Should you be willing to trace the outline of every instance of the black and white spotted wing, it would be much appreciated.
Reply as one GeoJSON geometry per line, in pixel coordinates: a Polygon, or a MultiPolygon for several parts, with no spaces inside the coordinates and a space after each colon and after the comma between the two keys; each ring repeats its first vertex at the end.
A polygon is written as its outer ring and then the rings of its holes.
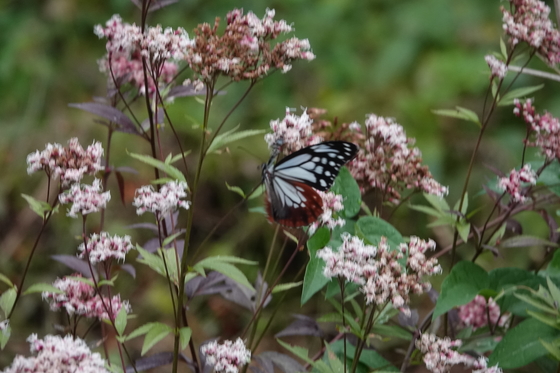
{"type": "Polygon", "coordinates": [[[301,182],[321,191],[326,191],[331,187],[342,166],[354,158],[357,154],[358,148],[355,144],[349,142],[339,141],[329,141],[310,146],[293,153],[279,161],[274,167],[272,172],[275,177],[301,182]]]}
{"type": "Polygon", "coordinates": [[[270,219],[287,226],[297,227],[308,225],[316,221],[323,211],[322,199],[314,189],[325,191],[331,187],[342,166],[356,156],[358,150],[357,146],[349,142],[337,141],[329,141],[304,148],[284,158],[275,165],[273,163],[275,156],[263,167],[263,178],[267,191],[267,209],[270,219]]]}

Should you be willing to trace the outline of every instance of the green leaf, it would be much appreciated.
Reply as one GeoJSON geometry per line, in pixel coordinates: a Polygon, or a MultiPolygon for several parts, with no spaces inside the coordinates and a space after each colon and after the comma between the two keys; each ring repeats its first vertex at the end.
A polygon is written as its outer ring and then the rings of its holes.
{"type": "Polygon", "coordinates": [[[5,347],[10,338],[11,334],[11,327],[9,324],[2,330],[0,330],[0,348],[2,351],[5,347]]]}
{"type": "Polygon", "coordinates": [[[536,298],[522,294],[516,293],[514,293],[515,297],[516,297],[526,303],[536,308],[537,309],[544,311],[550,314],[551,314],[555,313],[555,309],[540,301],[536,298]]]}
{"type": "MultiPolygon", "coordinates": [[[[546,349],[556,360],[560,360],[560,349],[556,344],[547,342],[541,339],[538,340],[541,342],[541,343],[546,349]]],[[[558,343],[558,339],[554,342],[558,343]]]]}
{"type": "Polygon", "coordinates": [[[500,49],[502,56],[504,60],[507,60],[508,56],[507,52],[507,48],[505,43],[503,39],[504,38],[500,38],[500,49]]]}
{"type": "Polygon", "coordinates": [[[115,319],[115,325],[118,335],[121,336],[123,335],[127,324],[127,313],[125,307],[121,307],[115,319]]]}
{"type": "Polygon", "coordinates": [[[290,283],[280,284],[274,287],[273,291],[272,289],[272,294],[278,293],[281,292],[286,291],[293,288],[300,287],[303,283],[303,281],[298,281],[300,282],[294,282],[290,283]]]}
{"type": "Polygon", "coordinates": [[[504,236],[506,229],[507,225],[505,222],[500,228],[500,229],[495,232],[490,239],[488,243],[489,246],[495,246],[498,241],[499,240],[504,236]]]}
{"type": "Polygon", "coordinates": [[[188,150],[182,154],[180,153],[174,156],[167,162],[165,163],[172,164],[183,158],[183,156],[185,157],[189,155],[192,151],[193,150],[188,150]]]}
{"type": "Polygon", "coordinates": [[[17,294],[16,289],[13,287],[3,292],[0,298],[0,308],[5,313],[3,314],[7,317],[11,312],[15,302],[17,294]]]}
{"type": "Polygon", "coordinates": [[[139,327],[132,332],[128,335],[126,336],[126,340],[129,340],[145,334],[151,330],[154,326],[154,325],[158,323],[152,322],[150,322],[139,327]]]}
{"type": "Polygon", "coordinates": [[[560,250],[556,250],[553,255],[552,259],[548,265],[547,268],[546,272],[548,276],[552,276],[556,278],[560,277],[560,250]]]}
{"type": "Polygon", "coordinates": [[[180,181],[186,182],[185,177],[182,172],[173,166],[172,166],[152,157],[134,153],[130,153],[130,156],[142,162],[158,169],[164,172],[168,175],[173,179],[180,181]]]}
{"type": "Polygon", "coordinates": [[[95,287],[95,284],[93,280],[89,278],[74,276],[65,276],[66,279],[69,279],[74,281],[78,281],[86,284],[92,287],[95,287]]]}
{"type": "Polygon", "coordinates": [[[442,197],[426,193],[423,193],[424,198],[435,208],[440,211],[446,213],[450,213],[451,210],[446,200],[442,197]]]}
{"type": "Polygon", "coordinates": [[[437,115],[456,118],[461,119],[472,122],[476,124],[480,127],[480,122],[477,114],[473,111],[462,107],[456,106],[455,110],[451,109],[433,110],[431,111],[437,115]]]}
{"type": "Polygon", "coordinates": [[[431,216],[438,217],[442,216],[443,212],[440,211],[430,207],[421,205],[410,205],[409,208],[419,211],[431,216]]]}
{"type": "Polygon", "coordinates": [[[404,242],[402,235],[390,224],[379,217],[367,216],[359,219],[356,225],[356,230],[359,236],[365,239],[370,244],[375,246],[379,244],[381,237],[387,237],[387,242],[394,250],[399,244],[404,242]]]}
{"type": "Polygon", "coordinates": [[[523,235],[517,236],[506,239],[502,241],[499,246],[501,248],[515,248],[537,246],[541,246],[558,247],[558,244],[542,239],[538,237],[523,235]]]}
{"type": "Polygon", "coordinates": [[[471,224],[465,221],[459,221],[456,225],[459,235],[463,241],[463,242],[467,242],[470,231],[471,224]]]}
{"type": "Polygon", "coordinates": [[[515,369],[526,365],[538,358],[547,354],[547,350],[543,348],[541,341],[550,342],[560,336],[560,331],[542,323],[534,319],[526,319],[512,329],[508,331],[490,356],[488,366],[493,366],[498,365],[503,369],[515,369]]]}
{"type": "MultiPolygon", "coordinates": [[[[365,372],[373,372],[377,373],[388,372],[400,372],[397,368],[393,366],[375,350],[371,349],[363,349],[359,358],[359,365],[363,365],[361,371],[358,367],[358,371],[365,372]]],[[[332,351],[342,358],[344,351],[344,340],[339,340],[330,344],[332,351]]],[[[346,349],[346,357],[349,359],[353,359],[355,354],[355,346],[347,342],[346,349]]]]}
{"type": "Polygon", "coordinates": [[[552,297],[557,305],[560,305],[560,290],[553,282],[550,278],[551,277],[547,277],[547,282],[548,288],[552,297]]]}
{"type": "Polygon", "coordinates": [[[215,152],[220,148],[228,144],[241,139],[248,137],[257,135],[262,134],[266,132],[266,130],[246,130],[235,132],[239,126],[238,124],[234,129],[221,134],[217,136],[208,148],[207,153],[215,152]]]}
{"type": "Polygon", "coordinates": [[[292,346],[284,342],[277,338],[277,342],[283,347],[301,359],[305,361],[305,362],[314,366],[315,362],[311,359],[308,356],[308,350],[304,348],[297,346],[292,346]]]}
{"type": "Polygon", "coordinates": [[[344,198],[343,202],[344,208],[339,214],[345,218],[351,218],[359,213],[361,204],[362,203],[360,190],[356,181],[352,176],[350,172],[346,167],[342,167],[331,189],[335,194],[342,195],[344,198]]]}
{"type": "Polygon", "coordinates": [[[245,274],[238,269],[234,266],[228,263],[221,261],[219,257],[210,257],[204,259],[197,263],[194,267],[203,268],[213,270],[223,274],[231,279],[236,282],[244,286],[253,291],[255,290],[246,278],[245,274]]]}
{"type": "Polygon", "coordinates": [[[226,181],[225,185],[226,184],[227,189],[234,192],[238,194],[243,198],[246,198],[246,196],[242,189],[240,187],[234,186],[230,186],[226,181]]]}
{"type": "Polygon", "coordinates": [[[388,337],[393,337],[403,339],[408,341],[412,341],[412,333],[398,326],[394,325],[374,325],[372,329],[373,333],[388,337]]]}
{"type": "Polygon", "coordinates": [[[172,332],[172,329],[168,326],[164,324],[160,323],[153,323],[152,327],[146,334],[142,348],[141,356],[143,356],[148,351],[156,344],[172,332]]]}
{"type": "Polygon", "coordinates": [[[172,235],[166,238],[165,239],[162,244],[162,247],[166,247],[178,237],[184,234],[183,232],[177,232],[172,235]]]}
{"type": "Polygon", "coordinates": [[[454,307],[466,304],[473,300],[478,293],[482,290],[489,287],[489,277],[486,271],[479,266],[473,263],[465,261],[461,261],[456,264],[447,278],[443,281],[440,295],[435,308],[432,319],[434,320],[438,317],[454,307]]]}
{"type": "Polygon", "coordinates": [[[560,324],[557,320],[557,316],[553,316],[536,312],[528,310],[527,312],[529,316],[547,325],[557,329],[560,329],[560,324]]]}
{"type": "Polygon", "coordinates": [[[52,206],[48,203],[44,201],[40,201],[36,199],[31,196],[25,194],[21,194],[24,199],[28,202],[29,206],[32,210],[33,211],[42,218],[45,218],[45,214],[50,211],[52,210],[52,206]]]}
{"type": "Polygon", "coordinates": [[[165,267],[162,258],[159,256],[151,253],[144,249],[139,245],[137,243],[136,248],[137,250],[142,257],[137,258],[137,261],[148,266],[156,272],[163,276],[166,276],[165,267]]]}
{"type": "Polygon", "coordinates": [[[490,280],[490,284],[489,288],[494,290],[498,293],[504,292],[503,296],[496,300],[502,312],[510,312],[516,315],[526,317],[527,304],[514,295],[514,291],[519,294],[520,290],[517,290],[519,286],[525,286],[536,290],[541,285],[545,285],[545,279],[529,271],[517,268],[498,268],[489,272],[490,280]]]}
{"type": "Polygon", "coordinates": [[[183,327],[179,329],[179,333],[181,350],[184,350],[188,345],[190,341],[192,333],[192,329],[188,327],[183,327]]]}
{"type": "Polygon", "coordinates": [[[62,294],[65,292],[50,284],[44,283],[36,283],[38,284],[34,284],[22,293],[26,295],[34,293],[38,293],[47,292],[58,294],[62,294]]]}
{"type": "Polygon", "coordinates": [[[540,85],[525,87],[515,89],[503,95],[503,97],[498,101],[498,106],[504,106],[513,105],[514,99],[518,98],[523,98],[543,88],[545,84],[540,84],[540,85]]]}
{"type": "Polygon", "coordinates": [[[301,299],[301,305],[305,304],[312,296],[323,288],[330,280],[323,275],[323,270],[325,263],[322,259],[317,257],[316,252],[329,244],[330,236],[329,230],[325,227],[320,227],[315,233],[307,242],[310,258],[306,268],[303,284],[301,299]]]}
{"type": "Polygon", "coordinates": [[[5,283],[10,287],[12,287],[14,286],[10,279],[6,276],[1,273],[0,274],[0,281],[1,281],[5,283]]]}

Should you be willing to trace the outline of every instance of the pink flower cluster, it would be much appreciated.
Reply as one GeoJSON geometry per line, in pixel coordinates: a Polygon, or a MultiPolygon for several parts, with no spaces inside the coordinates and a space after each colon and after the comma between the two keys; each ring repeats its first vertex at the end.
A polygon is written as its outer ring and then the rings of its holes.
{"type": "Polygon", "coordinates": [[[186,194],[187,182],[172,181],[161,186],[160,191],[156,192],[152,185],[144,186],[136,190],[133,204],[137,209],[137,214],[141,215],[147,211],[154,213],[161,219],[173,211],[179,208],[189,209],[190,205],[189,201],[180,200],[188,195],[186,194]]]}
{"type": "Polygon", "coordinates": [[[251,362],[251,351],[246,348],[242,340],[239,338],[234,342],[227,340],[220,344],[215,341],[206,344],[201,347],[201,353],[205,356],[206,364],[211,365],[216,373],[238,373],[240,367],[251,362]]]}
{"type": "Polygon", "coordinates": [[[74,183],[80,182],[84,175],[92,175],[105,168],[101,164],[101,159],[104,151],[100,142],[94,142],[84,150],[77,138],[71,138],[68,142],[67,148],[57,144],[47,144],[44,151],[32,153],[27,156],[27,162],[28,166],[27,171],[29,175],[39,170],[43,170],[50,176],[55,177],[59,177],[63,186],[67,186],[74,183]]]}
{"type": "Polygon", "coordinates": [[[373,303],[380,305],[389,301],[397,308],[406,313],[411,313],[407,305],[410,300],[410,293],[420,294],[431,289],[431,284],[422,282],[422,276],[441,273],[441,268],[437,263],[437,259],[429,259],[425,258],[425,251],[435,249],[435,244],[432,240],[426,241],[411,236],[409,245],[402,243],[395,249],[390,248],[385,237],[382,238],[378,246],[367,245],[357,237],[344,233],[342,237],[343,243],[337,252],[328,247],[318,251],[317,256],[325,261],[324,276],[328,278],[337,277],[342,277],[361,286],[361,290],[364,295],[368,304],[373,303]],[[404,267],[400,262],[403,258],[407,258],[404,267]]]}
{"type": "Polygon", "coordinates": [[[1,372],[6,373],[32,373],[46,372],[69,373],[81,372],[86,373],[110,373],[105,368],[105,362],[99,353],[92,353],[85,341],[79,338],[75,338],[70,335],[64,337],[48,335],[43,339],[38,339],[36,334],[32,334],[27,340],[30,344],[30,351],[37,356],[27,357],[19,355],[15,358],[11,365],[1,372]]]}
{"type": "Polygon", "coordinates": [[[111,198],[110,191],[102,192],[101,180],[95,179],[92,185],[78,184],[74,184],[65,192],[59,195],[59,200],[61,204],[73,203],[71,207],[66,215],[74,218],[78,217],[78,214],[85,215],[90,213],[97,212],[101,209],[105,208],[107,203],[111,198]]]}
{"type": "Polygon", "coordinates": [[[99,61],[100,70],[108,75],[109,85],[113,86],[115,82],[119,85],[126,83],[130,83],[139,89],[140,93],[144,94],[146,86],[142,60],[146,60],[148,71],[148,85],[149,93],[155,92],[156,84],[153,82],[164,83],[170,83],[178,72],[178,66],[176,61],[185,60],[188,48],[192,43],[184,29],[180,28],[174,30],[170,28],[164,29],[160,26],[148,27],[143,34],[139,26],[124,23],[119,15],[114,15],[103,28],[100,24],[94,27],[94,33],[100,38],[106,38],[107,55],[99,61]]]}
{"type": "Polygon", "coordinates": [[[87,242],[87,249],[85,249],[85,245],[83,243],[77,248],[81,252],[78,257],[84,258],[87,252],[91,264],[95,264],[113,258],[118,261],[124,261],[126,255],[130,250],[134,248],[130,240],[130,236],[120,237],[116,235],[112,237],[106,232],[102,232],[99,234],[92,234],[87,242]]]}
{"type": "Polygon", "coordinates": [[[290,109],[286,107],[286,115],[282,120],[278,119],[270,122],[271,133],[265,135],[265,140],[271,149],[280,144],[285,155],[290,154],[305,147],[322,142],[323,138],[317,135],[314,135],[312,126],[313,120],[305,109],[301,116],[291,113],[290,109]]]}
{"type": "Polygon", "coordinates": [[[554,28],[554,24],[549,20],[550,9],[544,2],[537,0],[509,0],[512,8],[512,12],[503,7],[501,8],[503,16],[503,29],[510,38],[510,43],[514,46],[523,41],[527,43],[539,53],[551,67],[560,62],[560,32],[554,28]]]}
{"type": "Polygon", "coordinates": [[[459,318],[462,324],[466,326],[472,326],[474,330],[488,326],[488,314],[490,317],[490,323],[494,325],[499,322],[498,325],[503,327],[507,322],[507,318],[505,317],[500,318],[501,315],[500,308],[492,298],[488,298],[488,303],[483,296],[477,295],[472,301],[465,305],[459,307],[458,314],[459,312],[459,318]]]}
{"type": "Polygon", "coordinates": [[[252,11],[245,15],[241,9],[235,9],[227,14],[227,24],[222,35],[218,35],[219,19],[216,20],[213,26],[206,23],[199,25],[195,31],[196,35],[193,46],[188,49],[190,53],[186,55],[186,59],[190,66],[201,79],[207,81],[215,79],[218,75],[224,75],[235,81],[244,80],[253,80],[263,77],[272,69],[276,69],[286,72],[290,70],[292,62],[299,59],[311,61],[316,57],[310,50],[310,45],[307,39],[301,40],[294,37],[282,42],[278,42],[273,47],[270,41],[281,35],[292,31],[292,27],[283,20],[274,21],[275,11],[267,9],[265,16],[260,20],[252,11]]]}
{"type": "Polygon", "coordinates": [[[521,183],[528,183],[532,185],[536,185],[537,175],[531,168],[530,164],[526,164],[517,172],[514,168],[507,177],[499,178],[498,183],[498,188],[504,191],[511,196],[511,201],[514,203],[522,203],[526,201],[527,197],[526,198],[527,188],[522,187],[521,183]]]}
{"type": "Polygon", "coordinates": [[[454,341],[446,337],[441,339],[432,334],[422,334],[420,338],[416,340],[416,346],[424,355],[423,359],[427,369],[434,373],[447,373],[453,366],[461,364],[468,368],[473,368],[472,373],[501,373],[502,371],[498,366],[488,367],[486,358],[482,357],[478,359],[466,354],[461,354],[453,349],[460,347],[462,343],[459,339],[454,341]]]}
{"type": "Polygon", "coordinates": [[[543,154],[547,159],[547,161],[555,158],[560,159],[560,122],[558,118],[553,117],[550,113],[546,112],[541,115],[536,113],[532,100],[528,99],[523,102],[523,103],[516,99],[514,102],[514,114],[518,116],[522,116],[532,132],[531,140],[527,143],[529,146],[540,147],[543,154]]]}
{"type": "Polygon", "coordinates": [[[507,65],[502,61],[498,60],[495,56],[491,55],[487,55],[486,57],[485,55],[485,60],[490,68],[491,72],[491,77],[496,77],[500,79],[502,79],[506,76],[508,69],[507,65]]]}
{"type": "Polygon", "coordinates": [[[422,159],[420,149],[413,147],[415,140],[407,137],[403,127],[390,118],[379,117],[372,114],[367,117],[365,125],[367,137],[363,146],[355,159],[348,164],[348,168],[364,193],[373,188],[378,189],[382,194],[384,200],[394,203],[399,203],[402,189],[419,189],[429,194],[443,196],[448,193],[448,189],[434,180],[427,166],[421,164],[422,159]]]}
{"type": "MultiPolygon", "coordinates": [[[[130,304],[126,301],[121,301],[120,295],[113,296],[112,299],[98,295],[94,287],[82,281],[69,277],[65,277],[57,280],[52,285],[63,293],[45,292],[42,293],[42,298],[49,301],[51,310],[57,311],[63,308],[70,315],[82,315],[89,318],[109,319],[109,314],[111,314],[113,320],[123,307],[127,313],[131,312],[130,304]]],[[[81,277],[78,273],[72,277],[81,277]]]]}
{"type": "Polygon", "coordinates": [[[347,223],[342,217],[335,218],[334,215],[344,209],[343,200],[344,197],[342,195],[338,195],[332,192],[328,192],[316,191],[321,196],[323,203],[323,213],[319,217],[317,221],[310,225],[309,230],[309,234],[313,234],[319,226],[326,226],[331,230],[338,226],[342,227],[347,223]]]}

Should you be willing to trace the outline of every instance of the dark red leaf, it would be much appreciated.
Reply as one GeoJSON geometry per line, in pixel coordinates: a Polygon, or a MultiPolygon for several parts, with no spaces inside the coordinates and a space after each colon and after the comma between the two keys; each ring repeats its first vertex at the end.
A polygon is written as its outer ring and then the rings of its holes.
{"type": "Polygon", "coordinates": [[[119,266],[124,271],[128,273],[134,278],[136,278],[136,271],[134,267],[130,264],[123,264],[119,266]]]}
{"type": "Polygon", "coordinates": [[[419,319],[419,315],[417,310],[412,308],[410,316],[408,316],[403,312],[399,312],[398,317],[399,324],[404,327],[410,327],[414,328],[417,324],[419,319]]]}
{"type": "Polygon", "coordinates": [[[306,370],[302,365],[292,358],[284,354],[272,351],[265,351],[257,356],[261,358],[260,362],[265,359],[270,361],[279,369],[284,373],[305,372],[306,370]]]}
{"type": "Polygon", "coordinates": [[[187,85],[182,85],[171,88],[167,96],[169,98],[185,97],[190,96],[206,95],[206,90],[205,88],[199,91],[195,91],[194,86],[191,84],[187,85]]]}
{"type": "MultiPolygon", "coordinates": [[[[88,278],[91,278],[92,274],[89,266],[87,261],[78,258],[74,256],[68,255],[52,255],[51,257],[55,260],[67,266],[73,270],[78,272],[88,278]]],[[[98,278],[97,272],[93,266],[92,268],[93,272],[96,279],[98,278]]]]}
{"type": "Polygon", "coordinates": [[[121,173],[117,171],[115,173],[117,180],[119,192],[123,205],[125,205],[125,190],[124,179],[121,173]]]}
{"type": "Polygon", "coordinates": [[[122,132],[134,134],[141,135],[141,134],[136,127],[130,118],[118,109],[111,106],[95,102],[90,102],[86,103],[75,103],[69,104],[69,106],[83,110],[102,117],[107,119],[119,125],[118,130],[122,132]]]}
{"type": "Polygon", "coordinates": [[[134,224],[127,226],[126,227],[126,228],[131,229],[142,228],[151,230],[156,233],[158,233],[158,230],[157,225],[156,225],[152,223],[136,223],[138,224],[134,224]]]}
{"type": "Polygon", "coordinates": [[[120,166],[122,167],[117,167],[113,169],[116,171],[126,173],[138,174],[138,171],[135,169],[131,167],[125,166],[120,166]]]}
{"type": "Polygon", "coordinates": [[[207,274],[207,277],[198,276],[190,280],[185,286],[185,294],[191,299],[197,296],[203,295],[216,294],[220,293],[229,289],[231,286],[225,284],[226,276],[218,272],[212,271],[207,274]]]}
{"type": "Polygon", "coordinates": [[[555,219],[546,210],[542,209],[538,211],[546,222],[549,229],[549,241],[553,242],[558,243],[560,236],[559,232],[558,231],[558,225],[555,219]]]}
{"type": "MultiPolygon", "coordinates": [[[[139,371],[144,371],[166,365],[173,363],[173,352],[162,352],[150,356],[138,359],[135,362],[136,371],[141,372],[139,371]]],[[[134,373],[135,371],[133,367],[127,367],[126,370],[127,373],[134,373]]]]}

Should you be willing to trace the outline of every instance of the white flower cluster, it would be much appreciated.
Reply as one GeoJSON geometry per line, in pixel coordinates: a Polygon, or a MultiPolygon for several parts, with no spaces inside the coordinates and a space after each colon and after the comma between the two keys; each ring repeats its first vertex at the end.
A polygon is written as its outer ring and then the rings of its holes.
{"type": "Polygon", "coordinates": [[[286,108],[286,115],[282,120],[278,119],[270,122],[271,133],[265,135],[265,140],[271,149],[279,143],[281,143],[285,154],[289,154],[308,146],[319,143],[323,140],[321,136],[313,135],[312,128],[313,121],[305,109],[301,116],[296,115],[291,112],[289,108],[286,108]]]}
{"type": "Polygon", "coordinates": [[[111,198],[110,191],[102,192],[101,180],[95,179],[92,185],[77,184],[73,184],[68,191],[59,195],[59,201],[63,204],[72,203],[71,207],[66,215],[74,218],[78,217],[78,214],[85,215],[93,212],[97,212],[101,209],[105,208],[107,203],[111,198]]]}
{"type": "Polygon", "coordinates": [[[19,355],[14,359],[11,366],[7,367],[2,373],[46,372],[69,373],[81,372],[82,373],[109,373],[105,368],[105,362],[99,353],[92,353],[85,341],[79,338],[74,338],[69,335],[64,337],[48,335],[43,339],[38,339],[36,334],[32,334],[27,340],[30,344],[30,351],[37,356],[26,357],[19,355]]]}
{"type": "Polygon", "coordinates": [[[150,185],[142,187],[136,190],[133,204],[137,209],[137,214],[141,215],[147,211],[151,212],[159,216],[160,219],[179,208],[189,209],[190,205],[189,201],[180,200],[187,196],[186,190],[187,188],[187,183],[180,181],[172,181],[165,184],[161,187],[159,192],[155,191],[154,187],[150,185]]]}
{"type": "Polygon", "coordinates": [[[485,55],[485,60],[487,63],[491,70],[491,75],[492,77],[496,77],[500,79],[502,79],[506,76],[508,69],[507,65],[502,61],[498,60],[495,56],[491,55],[487,55],[486,57],[485,55]]]}
{"type": "Polygon", "coordinates": [[[85,149],[81,146],[77,138],[71,138],[68,142],[68,146],[64,147],[56,143],[52,144],[48,143],[42,152],[37,151],[28,155],[27,160],[28,167],[27,169],[28,175],[40,170],[45,170],[49,176],[55,177],[59,177],[63,186],[67,186],[73,183],[80,182],[84,175],[88,174],[92,175],[99,171],[104,169],[100,162],[104,152],[103,148],[100,142],[95,141],[85,149]]]}
{"type": "Polygon", "coordinates": [[[498,188],[510,195],[513,203],[521,202],[519,203],[526,202],[527,198],[525,195],[526,191],[523,187],[521,183],[523,182],[532,185],[536,185],[537,175],[531,168],[530,164],[526,164],[518,171],[513,169],[507,177],[499,178],[498,183],[498,188]]]}
{"type": "Polygon", "coordinates": [[[87,242],[87,250],[83,243],[78,247],[78,251],[80,251],[79,257],[82,258],[89,253],[89,259],[92,264],[104,261],[110,258],[113,258],[118,261],[124,261],[126,255],[133,247],[130,240],[130,236],[127,235],[123,237],[115,235],[112,237],[106,232],[102,232],[99,234],[92,234],[87,242]]]}
{"type": "Polygon", "coordinates": [[[201,353],[206,357],[206,363],[212,366],[215,372],[220,373],[238,373],[241,366],[248,364],[251,360],[251,351],[248,350],[242,340],[239,338],[234,342],[227,340],[220,344],[215,341],[204,345],[201,348],[201,353]]]}

